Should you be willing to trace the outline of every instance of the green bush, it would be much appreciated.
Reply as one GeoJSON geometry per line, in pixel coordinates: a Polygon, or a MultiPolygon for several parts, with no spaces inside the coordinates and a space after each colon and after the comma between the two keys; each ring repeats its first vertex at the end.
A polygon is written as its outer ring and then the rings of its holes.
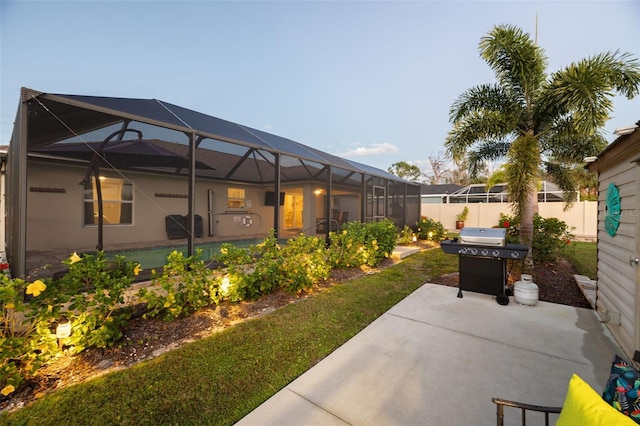
{"type": "Polygon", "coordinates": [[[122,336],[122,330],[130,318],[130,311],[122,308],[125,290],[134,282],[134,276],[140,272],[140,264],[126,261],[124,256],[118,256],[111,262],[101,250],[96,255],[88,254],[81,257],[75,254],[63,262],[68,266],[68,272],[59,280],[52,283],[46,291],[46,297],[39,299],[43,307],[54,306],[54,314],[49,319],[50,325],[59,320],[61,313],[72,323],[72,334],[67,342],[72,352],[77,353],[89,347],[104,347],[112,345],[122,336]]]}
{"type": "Polygon", "coordinates": [[[278,288],[282,288],[286,291],[294,293],[310,288],[314,283],[328,278],[331,269],[328,260],[328,256],[324,240],[316,237],[302,235],[288,240],[285,244],[280,244],[275,237],[273,231],[260,243],[251,247],[247,250],[238,249],[222,246],[220,254],[213,256],[215,260],[227,267],[223,272],[227,285],[224,295],[228,294],[233,295],[232,300],[255,299],[278,288]]]}
{"type": "Polygon", "coordinates": [[[221,283],[207,266],[201,257],[202,251],[198,249],[193,256],[185,257],[182,252],[174,251],[167,256],[167,262],[161,275],[153,271],[151,282],[156,287],[142,288],[138,294],[140,301],[147,303],[147,312],[143,315],[152,317],[159,316],[166,320],[172,320],[189,314],[219,301],[219,288],[221,283]]]}
{"type": "Polygon", "coordinates": [[[330,233],[329,259],[332,266],[337,268],[358,267],[363,265],[376,266],[385,258],[389,257],[395,248],[397,236],[397,229],[394,223],[388,218],[378,222],[364,223],[355,221],[345,224],[341,231],[330,233]]]}
{"type": "Polygon", "coordinates": [[[405,245],[410,244],[413,242],[414,235],[417,238],[416,234],[414,232],[409,226],[405,225],[398,235],[397,240],[397,244],[405,245]]]}
{"type": "MultiPolygon", "coordinates": [[[[571,241],[574,236],[570,233],[570,229],[567,223],[556,218],[544,218],[535,213],[533,220],[533,233],[532,252],[534,261],[544,264],[559,260],[565,248],[571,241]]],[[[520,229],[517,219],[501,214],[498,227],[507,229],[507,243],[519,243],[520,229]]]]}
{"type": "Polygon", "coordinates": [[[39,337],[37,331],[40,322],[39,317],[40,312],[32,310],[28,303],[24,302],[25,295],[34,299],[40,296],[46,288],[46,284],[40,280],[28,285],[21,279],[11,279],[8,275],[0,274],[0,302],[1,306],[0,331],[0,393],[5,396],[14,392],[24,380],[33,376],[44,362],[55,354],[57,348],[55,344],[51,349],[48,344],[38,348],[39,337]]]}
{"type": "Polygon", "coordinates": [[[446,231],[442,223],[437,221],[433,219],[422,216],[417,224],[417,235],[419,239],[438,242],[444,240],[446,236],[446,231]]]}
{"type": "Polygon", "coordinates": [[[64,346],[67,353],[76,354],[89,347],[104,347],[114,344],[121,336],[121,331],[129,318],[129,311],[120,307],[124,300],[124,291],[133,281],[133,277],[141,271],[138,263],[126,262],[123,257],[117,257],[114,262],[109,262],[102,251],[95,254],[81,257],[74,253],[71,257],[63,262],[68,268],[67,274],[59,280],[37,280],[29,284],[21,279],[11,279],[8,275],[0,274],[0,301],[2,308],[0,343],[0,392],[5,396],[10,394],[26,379],[34,375],[43,364],[59,354],[64,346]],[[62,322],[71,324],[70,336],[62,338],[59,343],[56,334],[56,326],[62,322]]]}

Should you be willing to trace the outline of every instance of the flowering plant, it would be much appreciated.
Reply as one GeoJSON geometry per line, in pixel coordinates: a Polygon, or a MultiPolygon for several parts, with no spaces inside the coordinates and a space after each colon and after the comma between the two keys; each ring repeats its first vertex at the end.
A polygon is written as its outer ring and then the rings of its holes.
{"type": "Polygon", "coordinates": [[[446,237],[446,231],[442,223],[431,218],[425,216],[421,216],[420,220],[417,224],[417,234],[419,239],[424,240],[434,241],[438,242],[442,240],[446,237]]]}
{"type": "Polygon", "coordinates": [[[8,396],[27,378],[35,374],[42,365],[60,353],[62,348],[54,331],[64,316],[70,321],[71,335],[63,339],[69,353],[77,353],[90,346],[104,347],[111,344],[120,338],[122,328],[129,317],[129,312],[121,307],[124,303],[123,291],[133,282],[133,277],[140,272],[140,265],[134,262],[126,262],[123,257],[116,257],[115,262],[108,261],[103,251],[96,254],[80,256],[74,252],[65,262],[69,270],[67,274],[59,280],[39,279],[29,283],[21,279],[11,279],[7,274],[0,274],[0,394],[8,396]]]}
{"type": "Polygon", "coordinates": [[[51,354],[50,347],[45,344],[40,344],[35,333],[40,321],[40,315],[29,308],[29,303],[24,301],[23,293],[37,299],[46,289],[46,285],[41,279],[29,284],[21,279],[12,279],[7,275],[0,273],[0,394],[6,396],[14,392],[17,387],[27,378],[33,376],[40,366],[51,354]]]}

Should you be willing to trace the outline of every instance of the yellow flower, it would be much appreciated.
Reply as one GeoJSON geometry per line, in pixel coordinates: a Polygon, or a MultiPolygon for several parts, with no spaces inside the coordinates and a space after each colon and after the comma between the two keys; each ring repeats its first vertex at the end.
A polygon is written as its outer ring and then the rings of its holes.
{"type": "Polygon", "coordinates": [[[15,307],[14,303],[8,303],[3,306],[7,309],[14,309],[15,307]]]}
{"type": "Polygon", "coordinates": [[[81,260],[81,258],[75,251],[68,259],[71,264],[75,263],[81,260]]]}
{"type": "Polygon", "coordinates": [[[142,269],[140,265],[141,264],[137,264],[133,271],[134,276],[138,276],[142,269]]]}
{"type": "Polygon", "coordinates": [[[7,396],[13,392],[15,391],[15,387],[12,385],[6,385],[0,392],[2,395],[7,396]]]}
{"type": "Polygon", "coordinates": [[[39,296],[46,288],[46,284],[42,281],[41,280],[37,280],[27,286],[26,294],[30,294],[34,296],[35,297],[39,296]]]}

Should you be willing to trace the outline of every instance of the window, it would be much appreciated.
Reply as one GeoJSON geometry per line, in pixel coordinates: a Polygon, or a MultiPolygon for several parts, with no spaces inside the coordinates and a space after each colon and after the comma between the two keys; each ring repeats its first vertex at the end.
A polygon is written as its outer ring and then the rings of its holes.
{"type": "Polygon", "coordinates": [[[227,207],[231,209],[245,209],[245,190],[240,188],[228,188],[227,191],[228,202],[227,203],[227,207]]]}
{"type": "MultiPolygon", "coordinates": [[[[132,181],[116,178],[100,177],[101,188],[103,204],[103,225],[115,225],[132,224],[133,198],[133,185],[132,181]]],[[[98,199],[95,178],[91,178],[91,182],[85,183],[84,191],[83,208],[84,225],[94,225],[98,224],[98,199]]]]}

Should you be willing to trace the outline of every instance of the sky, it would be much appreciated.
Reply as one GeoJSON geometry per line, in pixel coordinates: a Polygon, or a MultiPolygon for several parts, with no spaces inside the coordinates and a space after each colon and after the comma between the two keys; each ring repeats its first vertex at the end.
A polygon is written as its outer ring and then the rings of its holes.
{"type": "MultiPolygon", "coordinates": [[[[479,56],[478,41],[496,25],[511,24],[536,37],[548,58],[548,73],[601,52],[620,50],[640,57],[640,1],[197,1],[0,1],[0,146],[9,143],[22,87],[53,93],[149,99],[154,98],[285,137],[315,148],[385,170],[401,160],[425,169],[429,157],[444,157],[444,141],[450,128],[449,109],[457,97],[472,86],[495,83],[494,73],[479,56]]],[[[614,130],[640,121],[640,96],[632,100],[616,96],[614,111],[604,129],[608,142],[615,140],[614,130]]]]}

